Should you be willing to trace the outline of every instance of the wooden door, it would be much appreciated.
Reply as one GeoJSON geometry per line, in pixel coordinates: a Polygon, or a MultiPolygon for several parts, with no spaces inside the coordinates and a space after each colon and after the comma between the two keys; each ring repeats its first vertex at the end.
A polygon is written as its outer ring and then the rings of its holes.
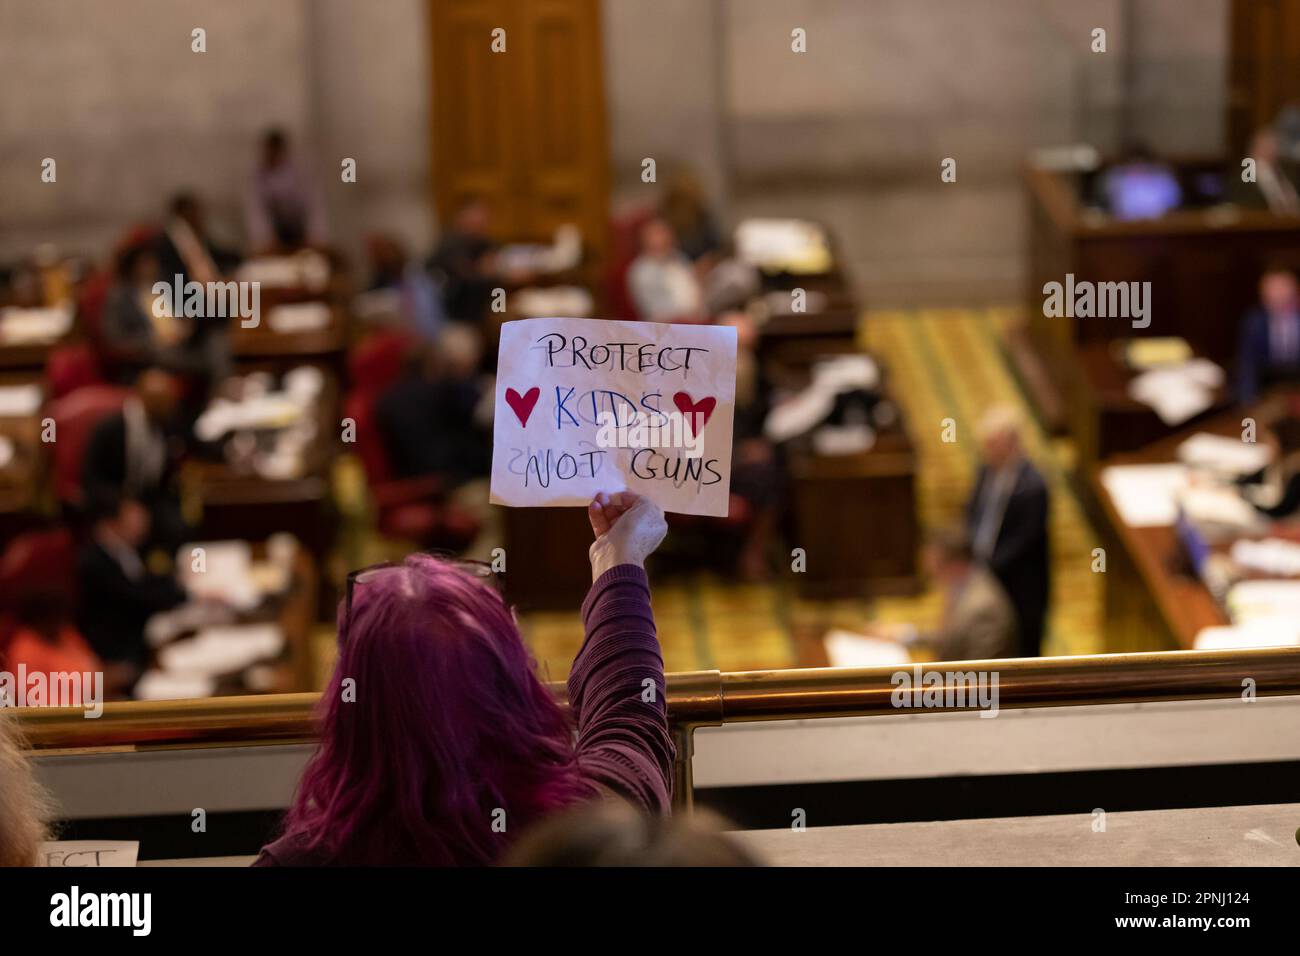
{"type": "Polygon", "coordinates": [[[433,186],[439,214],[445,223],[463,197],[478,194],[490,204],[497,237],[504,240],[547,240],[563,222],[577,223],[589,250],[603,247],[608,205],[608,148],[605,125],[599,0],[431,0],[433,83],[433,186]],[[504,39],[504,51],[494,51],[493,44],[504,39]]]}
{"type": "Polygon", "coordinates": [[[1231,151],[1241,152],[1246,149],[1251,135],[1255,130],[1272,123],[1283,105],[1300,100],[1300,0],[1233,0],[1231,11],[1231,53],[1228,127],[1231,151]]]}

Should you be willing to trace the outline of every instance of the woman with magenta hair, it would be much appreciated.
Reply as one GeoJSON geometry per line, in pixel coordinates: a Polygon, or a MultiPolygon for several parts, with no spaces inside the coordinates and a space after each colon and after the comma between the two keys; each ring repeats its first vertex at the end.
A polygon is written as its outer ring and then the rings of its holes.
{"type": "Polygon", "coordinates": [[[320,746],[306,767],[279,839],[263,848],[254,866],[397,865],[486,865],[496,863],[529,825],[557,810],[612,794],[649,813],[668,813],[674,749],[667,722],[663,665],[643,562],[667,533],[662,510],[647,499],[628,493],[597,497],[588,510],[596,540],[589,548],[594,582],[582,608],[585,638],[568,678],[569,712],[567,716],[540,679],[507,604],[471,565],[420,555],[352,574],[340,617],[340,658],[322,701],[320,746]]]}

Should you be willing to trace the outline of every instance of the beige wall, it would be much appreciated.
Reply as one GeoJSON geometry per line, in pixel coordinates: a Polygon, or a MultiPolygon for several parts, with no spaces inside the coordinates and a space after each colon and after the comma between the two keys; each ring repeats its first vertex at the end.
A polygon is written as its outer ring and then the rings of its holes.
{"type": "MultiPolygon", "coordinates": [[[[828,220],[842,240],[850,271],[872,304],[1015,299],[1021,270],[1024,219],[1016,170],[1028,148],[1084,136],[1103,142],[1118,136],[1121,104],[1159,149],[1212,152],[1221,145],[1228,0],[629,0],[605,0],[603,23],[611,157],[616,197],[637,200],[654,195],[636,176],[644,157],[696,166],[728,221],[757,212],[814,216],[828,220]],[[946,155],[958,158],[958,184],[940,185],[937,162],[946,155]],[[1108,29],[1109,53],[1088,53],[1089,30],[1108,29]],[[808,53],[790,52],[790,30],[798,25],[808,32],[808,53]],[[1123,96],[1124,57],[1133,60],[1131,94],[1123,96]]],[[[436,233],[429,197],[429,72],[424,0],[224,0],[220,4],[191,0],[0,0],[0,129],[0,258],[15,255],[44,240],[91,252],[102,250],[127,222],[156,214],[169,191],[195,184],[209,197],[218,228],[239,237],[239,199],[254,163],[256,131],[275,122],[299,135],[318,168],[337,235],[355,255],[365,230],[390,229],[422,249],[436,233]],[[358,159],[359,183],[345,186],[337,181],[340,158],[358,159]],[[59,183],[47,186],[37,180],[44,155],[59,162],[59,183]],[[190,53],[190,29],[208,29],[208,53],[190,53]]]]}

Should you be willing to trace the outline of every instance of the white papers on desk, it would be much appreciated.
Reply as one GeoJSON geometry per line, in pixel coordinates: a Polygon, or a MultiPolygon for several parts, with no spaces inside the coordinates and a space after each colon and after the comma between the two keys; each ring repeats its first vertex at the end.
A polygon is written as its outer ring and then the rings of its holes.
{"type": "Polygon", "coordinates": [[[44,308],[30,308],[8,307],[0,310],[0,345],[38,344],[56,341],[71,330],[74,314],[71,304],[44,308]]]}
{"type": "Polygon", "coordinates": [[[1128,392],[1130,397],[1151,407],[1166,425],[1176,426],[1212,407],[1216,391],[1224,383],[1224,373],[1220,367],[1207,359],[1197,358],[1178,365],[1156,368],[1138,375],[1129,383],[1128,392]]]}
{"type": "Polygon", "coordinates": [[[899,643],[884,639],[837,629],[829,631],[823,639],[831,667],[858,667],[907,665],[912,662],[908,651],[899,643]]]}
{"type": "Polygon", "coordinates": [[[800,274],[821,274],[829,271],[832,265],[829,242],[824,230],[815,223],[794,219],[773,219],[756,218],[743,221],[734,232],[737,257],[742,261],[756,268],[800,274]]]}
{"type": "Polygon", "coordinates": [[[1283,578],[1290,577],[1300,577],[1300,543],[1282,538],[1268,538],[1261,540],[1242,539],[1237,541],[1231,546],[1230,557],[1239,566],[1250,570],[1283,578]]]}
{"type": "Polygon", "coordinates": [[[580,318],[593,316],[594,302],[590,292],[579,286],[553,286],[555,287],[526,288],[516,291],[511,299],[514,311],[524,318],[534,318],[554,316],[564,316],[580,318]]]}
{"type": "Polygon", "coordinates": [[[215,693],[217,683],[215,678],[199,674],[174,674],[155,669],[146,672],[137,682],[133,690],[133,697],[138,700],[179,700],[210,697],[215,693]]]}
{"type": "Polygon", "coordinates": [[[0,417],[18,417],[32,415],[39,410],[42,399],[42,390],[40,385],[33,383],[20,385],[0,386],[0,417]]]}
{"type": "Polygon", "coordinates": [[[870,426],[863,424],[848,424],[840,426],[825,425],[812,432],[812,444],[814,452],[819,456],[834,457],[862,454],[872,450],[876,441],[876,432],[870,426]]]}
{"type": "Polygon", "coordinates": [[[1101,481],[1124,523],[1132,527],[1170,526],[1176,522],[1178,509],[1178,498],[1188,485],[1188,469],[1181,464],[1111,466],[1102,470],[1101,481]]]}
{"type": "Polygon", "coordinates": [[[317,331],[328,328],[332,320],[332,313],[328,304],[316,301],[280,305],[271,309],[267,317],[268,328],[279,334],[291,334],[317,331]]]}
{"type": "Polygon", "coordinates": [[[38,866],[75,868],[98,867],[135,867],[137,862],[139,841],[84,840],[80,841],[48,841],[41,844],[38,857],[38,866]]]}
{"type": "Polygon", "coordinates": [[[262,595],[255,585],[251,570],[251,546],[246,540],[229,540],[185,544],[178,553],[177,565],[180,582],[190,596],[197,600],[209,599],[223,602],[237,609],[248,610],[260,603],[262,595]],[[197,553],[201,554],[202,562],[196,569],[197,553]]]}
{"type": "Polygon", "coordinates": [[[257,282],[268,288],[304,288],[312,290],[322,290],[328,285],[331,273],[329,262],[325,256],[312,250],[305,250],[289,256],[268,256],[247,260],[237,270],[236,276],[240,281],[257,282]]]}
{"type": "Polygon", "coordinates": [[[825,420],[833,410],[836,396],[847,391],[877,389],[880,381],[879,367],[868,355],[838,357],[817,362],[812,367],[812,382],[799,393],[774,405],[764,422],[764,434],[770,441],[778,443],[790,440],[815,428],[825,420]]]}
{"type": "Polygon", "coordinates": [[[1269,579],[1265,580],[1250,580],[1238,582],[1228,592],[1225,603],[1232,620],[1237,625],[1257,624],[1266,621],[1284,622],[1293,628],[1300,624],[1300,580],[1269,579]]]}
{"type": "Polygon", "coordinates": [[[225,674],[236,673],[255,663],[278,656],[284,648],[285,638],[279,626],[273,623],[262,623],[209,628],[199,632],[195,637],[171,644],[160,651],[158,657],[162,670],[171,675],[216,677],[225,674]]]}
{"type": "Polygon", "coordinates": [[[1241,533],[1251,532],[1263,528],[1265,522],[1258,512],[1243,498],[1234,486],[1196,485],[1185,489],[1178,498],[1178,504],[1189,520],[1199,527],[1215,527],[1241,533]]]}
{"type": "MultiPolygon", "coordinates": [[[[529,244],[512,244],[503,246],[498,250],[496,258],[498,269],[506,274],[523,272],[542,273],[556,273],[577,267],[581,259],[582,247],[581,232],[575,224],[564,224],[557,228],[551,245],[529,244]]],[[[570,312],[553,312],[546,315],[570,315],[570,312]]]]}
{"type": "Polygon", "coordinates": [[[1257,647],[1283,646],[1300,644],[1300,623],[1273,619],[1240,626],[1235,625],[1207,627],[1198,632],[1194,640],[1193,648],[1197,650],[1233,650],[1257,647]]]}
{"type": "Polygon", "coordinates": [[[1245,442],[1235,438],[1207,433],[1199,433],[1184,441],[1178,447],[1178,459],[1188,465],[1236,477],[1255,474],[1265,468],[1273,460],[1273,452],[1269,445],[1253,442],[1245,442]]]}

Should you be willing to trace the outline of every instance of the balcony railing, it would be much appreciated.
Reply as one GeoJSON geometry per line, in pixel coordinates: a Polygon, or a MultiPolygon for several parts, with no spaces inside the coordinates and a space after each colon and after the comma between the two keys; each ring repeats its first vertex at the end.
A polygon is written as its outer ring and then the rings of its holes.
{"type": "MultiPolygon", "coordinates": [[[[915,664],[910,667],[830,668],[733,672],[703,671],[669,674],[667,680],[668,711],[678,746],[676,792],[681,803],[690,804],[693,729],[734,722],[897,714],[906,673],[908,694],[926,692],[907,712],[916,713],[979,709],[973,690],[980,674],[988,684],[997,676],[997,709],[1210,699],[1300,695],[1300,646],[1228,651],[1192,651],[915,664]],[[916,677],[931,674],[928,685],[916,689],[916,677]]],[[[319,694],[306,693],[154,702],[109,702],[98,719],[87,719],[80,708],[19,708],[19,722],[33,753],[121,751],[219,746],[247,746],[309,742],[315,737],[314,713],[319,694]]],[[[557,683],[552,689],[563,700],[566,687],[557,683]]]]}

